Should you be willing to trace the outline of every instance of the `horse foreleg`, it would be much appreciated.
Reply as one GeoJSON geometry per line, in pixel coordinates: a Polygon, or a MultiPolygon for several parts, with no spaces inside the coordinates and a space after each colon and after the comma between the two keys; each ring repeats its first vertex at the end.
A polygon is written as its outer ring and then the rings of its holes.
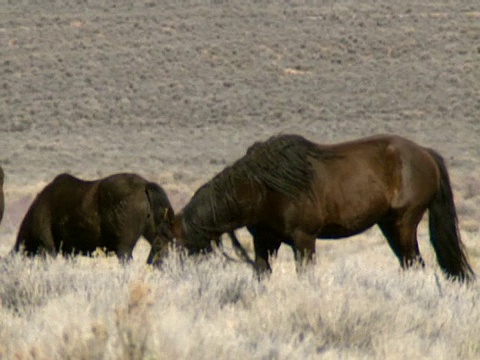
{"type": "Polygon", "coordinates": [[[294,234],[293,239],[293,248],[295,256],[296,264],[296,268],[299,273],[303,272],[306,266],[312,265],[314,263],[315,247],[316,236],[306,233],[298,229],[294,234]]]}
{"type": "Polygon", "coordinates": [[[263,275],[271,273],[272,269],[269,263],[269,257],[277,254],[279,248],[281,244],[281,240],[280,240],[275,236],[274,232],[269,229],[258,227],[249,226],[248,229],[252,236],[254,245],[255,255],[254,267],[258,276],[263,276],[263,275]]]}

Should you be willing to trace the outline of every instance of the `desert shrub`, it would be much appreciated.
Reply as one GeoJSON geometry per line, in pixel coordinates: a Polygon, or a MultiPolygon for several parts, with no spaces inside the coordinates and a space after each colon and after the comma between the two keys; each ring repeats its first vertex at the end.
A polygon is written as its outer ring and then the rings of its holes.
{"type": "MultiPolygon", "coordinates": [[[[479,357],[478,339],[480,315],[476,305],[480,299],[480,288],[476,282],[467,286],[446,280],[433,259],[427,256],[427,268],[401,271],[395,258],[379,233],[373,232],[343,243],[319,243],[316,266],[298,276],[289,248],[281,248],[279,257],[272,260],[273,274],[259,282],[248,265],[227,261],[220,253],[201,258],[182,259],[178,253],[172,253],[160,269],[149,266],[139,257],[123,267],[115,258],[102,257],[65,259],[61,257],[44,260],[14,256],[1,263],[0,290],[2,326],[0,330],[0,355],[6,358],[37,359],[172,359],[250,358],[254,359],[317,358],[391,358],[393,354],[403,354],[407,357],[444,359],[451,358],[475,359],[479,357]]],[[[478,235],[466,233],[467,243],[478,241],[478,235]]]]}

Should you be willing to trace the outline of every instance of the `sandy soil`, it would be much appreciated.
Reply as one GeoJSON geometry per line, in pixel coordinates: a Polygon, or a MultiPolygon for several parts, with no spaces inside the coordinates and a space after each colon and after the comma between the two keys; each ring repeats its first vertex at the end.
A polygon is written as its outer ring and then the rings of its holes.
{"type": "MultiPolygon", "coordinates": [[[[480,195],[480,7],[476,1],[408,1],[385,3],[374,1],[360,3],[348,0],[313,2],[307,5],[300,1],[246,1],[239,5],[226,1],[155,2],[150,0],[94,1],[10,1],[0,16],[1,83],[0,88],[0,162],[6,173],[7,211],[0,233],[13,234],[35,192],[57,174],[66,171],[85,178],[95,178],[119,171],[134,171],[160,183],[168,192],[176,209],[184,205],[195,188],[242,154],[251,143],[278,133],[299,133],[317,142],[330,143],[378,133],[396,133],[437,149],[447,160],[465,224],[472,231],[478,231],[480,195]]],[[[1,244],[7,249],[13,244],[1,244]]]]}

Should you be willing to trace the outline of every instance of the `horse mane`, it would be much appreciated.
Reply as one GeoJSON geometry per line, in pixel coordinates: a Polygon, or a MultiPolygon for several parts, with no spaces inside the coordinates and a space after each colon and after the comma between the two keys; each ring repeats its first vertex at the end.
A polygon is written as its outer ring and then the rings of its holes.
{"type": "Polygon", "coordinates": [[[227,167],[196,191],[191,200],[183,210],[183,218],[186,232],[195,237],[213,232],[217,226],[238,218],[243,212],[237,200],[236,187],[238,183],[249,184],[254,188],[259,189],[259,196],[264,196],[267,190],[275,191],[293,199],[303,192],[313,196],[311,186],[315,176],[315,172],[310,161],[311,158],[324,158],[333,156],[330,152],[321,148],[299,135],[276,135],[263,142],[257,142],[248,148],[246,154],[231,165],[227,167]]]}
{"type": "Polygon", "coordinates": [[[289,197],[295,197],[300,193],[311,191],[311,184],[314,179],[315,175],[312,165],[309,159],[323,157],[326,155],[326,151],[299,135],[276,135],[263,142],[257,142],[248,148],[245,156],[240,159],[217,176],[218,180],[214,181],[218,190],[222,190],[223,178],[234,180],[247,180],[275,191],[289,197]]]}

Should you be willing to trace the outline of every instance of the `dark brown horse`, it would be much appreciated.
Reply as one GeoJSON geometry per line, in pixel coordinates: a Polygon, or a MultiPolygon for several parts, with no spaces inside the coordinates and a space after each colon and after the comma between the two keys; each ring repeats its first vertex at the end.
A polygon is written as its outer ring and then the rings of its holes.
{"type": "Polygon", "coordinates": [[[4,192],[3,188],[4,182],[4,172],[1,166],[0,167],[0,224],[3,218],[5,206],[4,192]]]}
{"type": "Polygon", "coordinates": [[[174,231],[178,244],[187,248],[192,253],[211,250],[210,240],[245,225],[254,237],[255,264],[258,271],[271,270],[267,259],[277,251],[282,242],[292,246],[299,264],[312,261],[315,250],[315,239],[320,238],[340,238],[356,235],[377,223],[403,268],[418,262],[423,265],[417,242],[417,226],[426,210],[429,210],[430,239],[440,266],[447,276],[463,280],[474,276],[459,235],[456,212],[448,173],[443,159],[437,152],[397,136],[378,136],[332,145],[318,145],[296,135],[280,135],[250,147],[246,155],[224,170],[199,189],[175,220],[174,231]]]}
{"type": "Polygon", "coordinates": [[[115,174],[96,181],[85,181],[68,174],[60,174],[38,194],[23,219],[13,251],[21,251],[30,256],[45,252],[52,255],[62,253],[66,255],[81,254],[90,254],[98,248],[114,252],[122,260],[131,259],[133,248],[141,235],[151,244],[151,250],[147,262],[151,264],[172,238],[173,210],[165,192],[160,186],[135,174],[115,174]]]}

